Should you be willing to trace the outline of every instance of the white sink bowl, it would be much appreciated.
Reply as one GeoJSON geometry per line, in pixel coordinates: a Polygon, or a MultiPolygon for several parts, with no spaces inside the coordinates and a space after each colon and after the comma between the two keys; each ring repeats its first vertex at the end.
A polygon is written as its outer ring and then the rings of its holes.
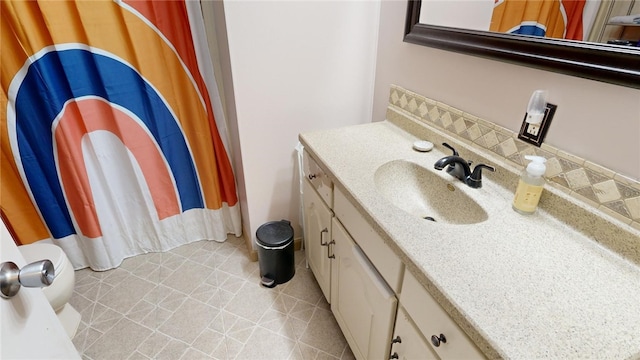
{"type": "Polygon", "coordinates": [[[471,224],[483,222],[489,218],[486,211],[464,192],[452,184],[460,180],[451,177],[451,181],[447,181],[432,171],[412,162],[404,160],[393,160],[382,165],[375,172],[374,179],[377,189],[390,203],[411,215],[424,219],[442,223],[455,224],[471,224]]]}

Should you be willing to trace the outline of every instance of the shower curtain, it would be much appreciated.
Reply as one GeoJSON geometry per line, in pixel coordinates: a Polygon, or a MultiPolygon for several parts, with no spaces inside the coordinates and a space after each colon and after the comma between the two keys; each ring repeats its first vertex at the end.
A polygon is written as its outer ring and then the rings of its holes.
{"type": "Polygon", "coordinates": [[[86,267],[101,271],[117,267],[124,258],[148,252],[165,251],[183,244],[204,239],[224,241],[228,233],[241,234],[240,213],[233,172],[219,129],[224,129],[224,120],[208,50],[200,4],[196,1],[85,1],[3,1],[1,5],[1,47],[0,144],[2,152],[0,202],[3,219],[19,244],[48,240],[62,247],[76,269],[86,267]]]}
{"type": "Polygon", "coordinates": [[[583,40],[583,11],[586,0],[496,0],[491,20],[490,31],[555,38],[575,40],[583,40]]]}

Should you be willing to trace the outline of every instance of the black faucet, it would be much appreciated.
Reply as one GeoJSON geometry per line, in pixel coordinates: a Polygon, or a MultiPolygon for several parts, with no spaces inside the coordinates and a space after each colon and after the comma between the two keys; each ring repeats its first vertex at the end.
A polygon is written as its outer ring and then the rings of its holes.
{"type": "Polygon", "coordinates": [[[492,167],[484,164],[479,164],[474,167],[472,172],[470,167],[471,162],[463,159],[453,147],[446,143],[441,144],[452,150],[454,154],[440,159],[433,165],[436,170],[442,170],[447,166],[447,172],[453,176],[459,179],[472,188],[482,188],[482,169],[484,168],[494,172],[496,170],[492,167]]]}

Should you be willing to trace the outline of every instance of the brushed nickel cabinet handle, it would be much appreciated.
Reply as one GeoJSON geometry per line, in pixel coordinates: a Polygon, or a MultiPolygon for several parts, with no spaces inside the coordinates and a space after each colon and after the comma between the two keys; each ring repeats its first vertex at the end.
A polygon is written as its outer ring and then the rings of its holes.
{"type": "Polygon", "coordinates": [[[324,233],[328,233],[328,229],[326,228],[324,228],[320,233],[320,245],[323,246],[328,246],[329,243],[327,242],[323,242],[323,235],[324,233]]]}

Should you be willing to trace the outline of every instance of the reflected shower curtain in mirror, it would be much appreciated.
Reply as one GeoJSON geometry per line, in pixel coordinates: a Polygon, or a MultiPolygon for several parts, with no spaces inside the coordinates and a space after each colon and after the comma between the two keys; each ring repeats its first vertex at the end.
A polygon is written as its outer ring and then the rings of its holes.
{"type": "Polygon", "coordinates": [[[240,214],[233,171],[218,128],[224,129],[219,97],[208,52],[201,9],[197,1],[1,1],[1,141],[2,156],[0,205],[3,219],[19,244],[48,240],[62,247],[76,268],[89,267],[97,271],[118,267],[124,258],[148,252],[165,251],[183,244],[204,239],[224,241],[228,233],[241,235],[240,214]]]}
{"type": "Polygon", "coordinates": [[[583,11],[586,0],[496,0],[491,20],[490,31],[555,38],[575,40],[583,40],[583,11]]]}

